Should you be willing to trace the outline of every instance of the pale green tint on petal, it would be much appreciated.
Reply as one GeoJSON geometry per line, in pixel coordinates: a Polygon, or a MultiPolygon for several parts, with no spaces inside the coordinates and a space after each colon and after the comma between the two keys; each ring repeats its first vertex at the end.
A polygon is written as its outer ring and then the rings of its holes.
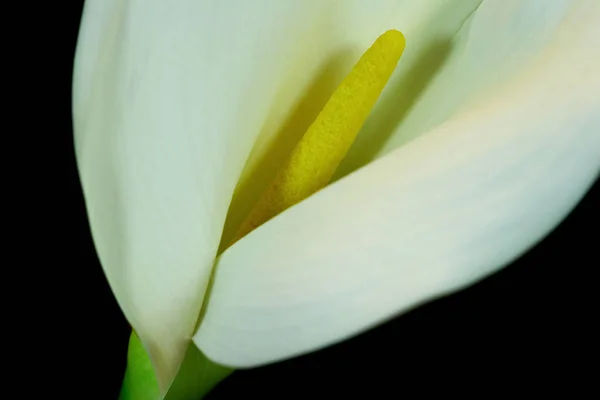
{"type": "MultiPolygon", "coordinates": [[[[292,1],[266,0],[178,0],[86,0],[75,62],[73,85],[73,113],[77,160],[95,245],[109,282],[120,305],[150,355],[163,391],[169,386],[179,368],[193,334],[234,188],[252,150],[249,168],[283,126],[291,111],[324,73],[317,97],[323,102],[359,56],[383,31],[394,28],[410,33],[410,40],[420,37],[427,41],[427,32],[454,31],[481,0],[432,0],[428,1],[390,0],[314,0],[292,1]]],[[[309,124],[319,107],[312,107],[293,126],[309,124]]],[[[250,195],[243,205],[252,203],[250,195]]]]}
{"type": "MultiPolygon", "coordinates": [[[[472,284],[515,259],[550,232],[578,202],[600,172],[600,54],[596,49],[600,39],[600,4],[594,0],[565,3],[553,2],[486,0],[459,36],[473,72],[480,61],[475,51],[467,51],[469,43],[481,43],[482,60],[486,60],[486,40],[500,51],[503,37],[514,45],[505,49],[495,68],[506,78],[487,89],[457,109],[453,116],[427,132],[284,212],[236,243],[220,257],[208,308],[194,340],[207,357],[225,365],[251,367],[303,354],[351,337],[421,303],[472,284]],[[505,27],[521,16],[520,9],[530,18],[522,23],[519,41],[505,27]],[[526,58],[514,72],[501,64],[513,60],[513,56],[526,58]],[[519,43],[536,50],[535,54],[520,56],[519,43]],[[560,8],[556,15],[545,10],[553,5],[560,8]],[[539,7],[537,15],[529,8],[533,3],[539,7]],[[528,34],[536,37],[533,48],[528,34]],[[506,25],[494,22],[502,16],[506,25]]],[[[461,94],[461,81],[455,81],[456,91],[461,94]]]]}

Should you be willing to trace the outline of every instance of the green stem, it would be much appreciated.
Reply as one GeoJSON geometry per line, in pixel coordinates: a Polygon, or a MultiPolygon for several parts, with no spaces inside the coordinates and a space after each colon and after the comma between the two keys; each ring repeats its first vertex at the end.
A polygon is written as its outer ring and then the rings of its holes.
{"type": "MultiPolygon", "coordinates": [[[[164,399],[169,400],[200,400],[222,380],[232,373],[233,369],[219,365],[208,359],[194,344],[190,343],[183,362],[175,379],[164,399]]],[[[162,400],[157,380],[149,357],[137,335],[132,331],[129,343],[127,366],[119,400],[162,400]]]]}

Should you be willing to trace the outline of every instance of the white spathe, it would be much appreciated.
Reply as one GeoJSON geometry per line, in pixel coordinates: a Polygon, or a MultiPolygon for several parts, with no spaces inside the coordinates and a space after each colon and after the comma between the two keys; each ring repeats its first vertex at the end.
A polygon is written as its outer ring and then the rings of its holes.
{"type": "MultiPolygon", "coordinates": [[[[599,39],[600,10],[596,1],[428,0],[277,1],[157,0],[148,1],[88,0],[85,7],[75,63],[73,101],[77,159],[95,246],[117,300],[149,352],[163,390],[172,382],[192,336],[200,349],[217,362],[240,367],[258,365],[313,350],[353,335],[422,301],[469,284],[504,265],[549,232],[581,198],[600,169],[599,57],[594,49],[599,39]],[[206,317],[194,336],[194,330],[232,194],[257,138],[268,140],[276,108],[292,107],[317,71],[333,52],[349,49],[358,56],[382,32],[393,27],[404,32],[408,46],[391,84],[407,72],[421,47],[452,38],[461,28],[451,58],[380,151],[386,156],[343,179],[277,217],[237,243],[221,257],[206,317]]],[[[353,148],[351,155],[361,165],[360,152],[353,148]]]]}
{"type": "Polygon", "coordinates": [[[248,235],[220,257],[206,315],[193,341],[212,360],[231,366],[252,367],[312,351],[354,335],[428,299],[462,288],[506,265],[549,233],[576,204],[600,172],[600,54],[595,50],[600,40],[600,3],[593,1],[568,2],[485,0],[457,37],[457,53],[412,111],[423,119],[408,120],[414,129],[431,122],[426,117],[441,119],[438,125],[394,150],[392,142],[404,140],[398,131],[392,138],[388,154],[328,187],[248,235]]]}

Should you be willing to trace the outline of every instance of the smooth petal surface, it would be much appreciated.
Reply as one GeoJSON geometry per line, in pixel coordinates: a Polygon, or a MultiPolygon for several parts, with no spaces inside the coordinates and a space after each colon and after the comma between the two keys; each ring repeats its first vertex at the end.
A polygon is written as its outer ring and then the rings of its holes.
{"type": "MultiPolygon", "coordinates": [[[[487,96],[487,92],[506,81],[539,54],[541,50],[551,44],[548,40],[562,23],[565,16],[576,4],[571,0],[558,0],[550,2],[543,0],[507,0],[500,4],[494,1],[483,2],[477,9],[477,13],[472,15],[458,35],[451,37],[437,34],[431,41],[419,45],[413,50],[411,62],[403,65],[405,69],[390,83],[388,92],[372,115],[337,172],[336,177],[341,177],[424,134],[448,120],[461,108],[481,97],[487,96]],[[483,34],[471,34],[472,30],[483,34]]],[[[561,29],[571,29],[562,25],[561,29]]]]}
{"type": "MultiPolygon", "coordinates": [[[[594,0],[553,2],[486,0],[459,34],[458,61],[485,88],[479,91],[470,80],[453,82],[458,93],[471,93],[462,105],[454,105],[451,95],[439,92],[453,110],[452,117],[383,157],[321,191],[271,220],[232,246],[220,258],[206,314],[193,340],[211,360],[234,367],[251,367],[309,352],[350,337],[429,299],[463,288],[508,264],[542,238],[564,218],[600,173],[600,80],[598,44],[600,40],[600,4],[594,0]],[[520,26],[518,38],[509,28],[520,26]],[[487,72],[495,78],[484,79],[487,72]]],[[[448,111],[430,109],[435,116],[448,111]]]]}
{"type": "Polygon", "coordinates": [[[145,1],[91,0],[86,2],[79,39],[74,76],[74,124],[77,158],[95,245],[111,286],[124,312],[149,352],[163,390],[170,384],[183,358],[195,326],[221,234],[231,195],[250,149],[263,124],[286,64],[285,50],[302,39],[302,32],[311,30],[300,22],[318,17],[319,8],[268,1],[145,1]]]}
{"type": "MultiPolygon", "coordinates": [[[[429,76],[418,73],[422,68],[423,56],[436,50],[440,44],[450,41],[470,14],[479,6],[482,0],[335,0],[321,1],[322,14],[310,23],[314,28],[312,37],[301,45],[288,51],[293,63],[279,87],[277,101],[273,104],[261,133],[257,139],[240,179],[233,198],[223,236],[223,246],[228,245],[244,219],[272,180],[286,158],[321,110],[333,92],[362,54],[380,34],[389,29],[401,30],[408,43],[401,60],[383,93],[383,97],[388,98],[387,102],[378,101],[371,119],[388,121],[386,104],[395,99],[396,93],[404,93],[408,82],[421,82],[429,76]]],[[[362,140],[356,148],[364,160],[362,149],[367,149],[362,140]]],[[[380,128],[366,122],[373,130],[380,128]]]]}
{"type": "MultiPolygon", "coordinates": [[[[284,124],[288,112],[310,88],[318,72],[335,63],[340,79],[375,38],[387,29],[406,27],[409,34],[424,41],[441,33],[451,35],[482,0],[433,0],[426,3],[404,0],[298,1],[260,0],[205,1],[189,0],[88,0],[85,6],[75,64],[73,101],[76,153],[93,236],[102,265],[122,309],[151,356],[163,392],[172,381],[182,361],[195,326],[233,192],[251,150],[250,166],[284,124]]],[[[321,89],[324,102],[328,95],[338,82],[321,89]]],[[[314,109],[300,118],[310,124],[314,109]]]]}

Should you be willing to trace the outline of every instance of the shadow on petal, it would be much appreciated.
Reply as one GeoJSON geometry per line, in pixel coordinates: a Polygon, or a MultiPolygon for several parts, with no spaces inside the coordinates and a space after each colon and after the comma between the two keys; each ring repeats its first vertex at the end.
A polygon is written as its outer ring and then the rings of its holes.
{"type": "MultiPolygon", "coordinates": [[[[274,178],[280,167],[325,105],[334,91],[352,67],[353,57],[353,52],[348,50],[339,52],[330,57],[323,65],[296,104],[277,132],[266,146],[266,149],[260,149],[261,155],[252,165],[246,165],[244,173],[248,178],[240,180],[233,196],[223,233],[219,253],[225,250],[233,236],[243,221],[267,186],[274,178]]],[[[265,126],[265,130],[270,128],[265,126]]],[[[261,136],[266,132],[261,132],[261,136]]]]}
{"type": "Polygon", "coordinates": [[[436,42],[425,48],[417,55],[412,67],[399,79],[391,84],[389,88],[383,93],[381,98],[359,134],[345,159],[341,163],[333,179],[335,181],[376,159],[380,152],[411,110],[421,95],[426,90],[430,83],[447,61],[452,49],[452,44],[449,40],[436,42]]]}

